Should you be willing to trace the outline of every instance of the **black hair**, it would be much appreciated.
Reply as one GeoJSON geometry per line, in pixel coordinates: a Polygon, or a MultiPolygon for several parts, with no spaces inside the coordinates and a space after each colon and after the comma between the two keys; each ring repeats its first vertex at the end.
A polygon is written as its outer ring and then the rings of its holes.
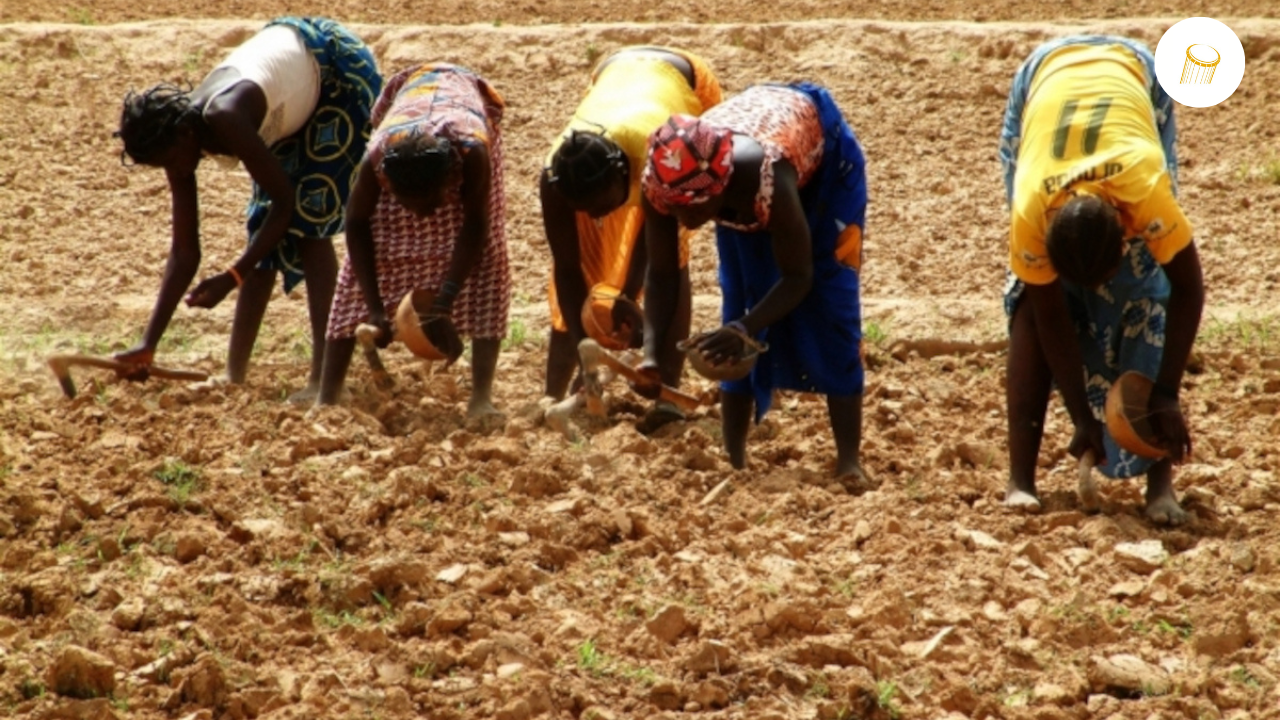
{"type": "Polygon", "coordinates": [[[577,200],[585,200],[608,188],[614,177],[621,177],[624,183],[629,182],[630,162],[619,146],[599,132],[572,130],[563,141],[552,157],[549,169],[549,180],[565,197],[577,200]]]}
{"type": "Polygon", "coordinates": [[[427,132],[415,132],[409,137],[395,141],[386,148],[380,168],[396,193],[413,197],[426,195],[445,182],[457,156],[450,141],[427,132]]]}
{"type": "Polygon", "coordinates": [[[1115,209],[1107,202],[1093,195],[1077,195],[1068,201],[1057,213],[1050,225],[1046,238],[1046,246],[1050,260],[1055,270],[1066,280],[1087,287],[1097,287],[1108,279],[1120,262],[1123,249],[1124,232],[1115,209]]]}
{"type": "Polygon", "coordinates": [[[139,94],[131,91],[124,98],[119,130],[113,134],[124,142],[120,161],[125,162],[126,156],[136,163],[151,162],[174,144],[181,123],[193,114],[190,99],[190,89],[185,90],[173,84],[161,83],[139,94]]]}

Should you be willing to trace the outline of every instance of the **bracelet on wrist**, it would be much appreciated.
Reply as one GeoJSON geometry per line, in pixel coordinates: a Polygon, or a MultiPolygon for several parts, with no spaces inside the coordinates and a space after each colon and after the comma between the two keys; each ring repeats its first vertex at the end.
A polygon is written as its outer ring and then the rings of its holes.
{"type": "Polygon", "coordinates": [[[230,266],[226,272],[231,275],[235,282],[238,287],[242,287],[243,283],[243,279],[240,273],[234,266],[230,266]]]}

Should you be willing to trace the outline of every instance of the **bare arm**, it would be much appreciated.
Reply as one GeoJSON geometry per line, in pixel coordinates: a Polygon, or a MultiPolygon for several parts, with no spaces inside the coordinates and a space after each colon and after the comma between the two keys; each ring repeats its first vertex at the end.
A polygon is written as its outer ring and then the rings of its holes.
{"type": "Polygon", "coordinates": [[[1175,461],[1180,461],[1191,454],[1191,437],[1178,402],[1179,388],[1201,319],[1204,301],[1203,274],[1196,247],[1192,242],[1163,267],[1171,286],[1168,304],[1164,351],[1160,368],[1148,410],[1162,445],[1168,450],[1175,461]]]}
{"type": "MultiPolygon", "coordinates": [[[[384,327],[387,320],[386,310],[379,288],[376,266],[376,252],[372,231],[372,220],[381,196],[381,188],[367,159],[360,164],[354,186],[348,200],[345,218],[345,235],[351,266],[364,298],[373,324],[384,327]]],[[[383,341],[389,341],[391,337],[386,337],[383,341]]]]}
{"type": "Polygon", "coordinates": [[[547,173],[543,172],[540,178],[540,198],[545,231],[553,260],[553,280],[560,309],[569,334],[575,344],[586,336],[581,320],[581,310],[586,301],[588,290],[581,268],[579,237],[576,222],[576,214],[550,184],[547,173]]]}
{"type": "Polygon", "coordinates": [[[646,252],[648,259],[645,283],[645,315],[644,368],[658,368],[660,349],[668,345],[665,341],[676,313],[679,302],[680,283],[678,222],[675,218],[658,212],[646,199],[642,200],[646,252]]]}
{"type": "Polygon", "coordinates": [[[283,240],[295,208],[295,189],[280,163],[259,136],[255,118],[262,118],[266,111],[266,99],[260,88],[253,83],[242,82],[213,101],[205,113],[205,120],[220,143],[244,164],[245,169],[271,200],[271,207],[264,222],[251,238],[245,251],[233,266],[243,276],[253,270],[283,240]]]}
{"type": "Polygon", "coordinates": [[[191,283],[199,267],[201,256],[199,237],[198,193],[195,174],[177,176],[168,173],[172,202],[172,241],[159,294],[140,347],[153,353],[167,327],[182,296],[191,283]]]}
{"type": "Polygon", "coordinates": [[[1043,285],[1025,284],[1026,301],[1031,303],[1040,345],[1074,425],[1079,428],[1096,421],[1089,407],[1084,383],[1083,358],[1068,308],[1065,292],[1060,280],[1043,285]]]}
{"type": "Polygon", "coordinates": [[[782,319],[801,303],[812,287],[813,263],[811,235],[799,197],[798,181],[794,168],[787,162],[781,161],[775,164],[775,182],[771,216],[768,228],[772,238],[773,252],[780,274],[779,279],[760,302],[750,309],[740,320],[746,328],[749,335],[753,335],[782,319]]]}
{"type": "Polygon", "coordinates": [[[490,214],[489,209],[491,186],[491,171],[489,150],[483,145],[476,145],[467,149],[463,156],[462,202],[463,208],[463,223],[454,247],[451,263],[445,279],[446,283],[451,282],[461,289],[483,257],[490,235],[490,214]]]}
{"type": "Polygon", "coordinates": [[[1204,302],[1203,273],[1194,241],[1180,252],[1163,268],[1171,284],[1166,327],[1165,345],[1162,363],[1156,382],[1159,386],[1172,390],[1175,394],[1180,385],[1200,323],[1204,302]]]}

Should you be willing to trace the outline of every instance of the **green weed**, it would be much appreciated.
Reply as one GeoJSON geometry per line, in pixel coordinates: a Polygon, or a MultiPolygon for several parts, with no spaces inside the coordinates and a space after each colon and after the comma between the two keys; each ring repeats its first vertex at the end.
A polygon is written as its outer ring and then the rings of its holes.
{"type": "Polygon", "coordinates": [[[90,9],[89,8],[69,8],[67,12],[71,19],[77,24],[89,26],[96,24],[90,9]]]}
{"type": "Polygon", "coordinates": [[[510,321],[508,334],[501,344],[502,351],[523,346],[527,338],[527,327],[521,319],[515,318],[510,321]]]}
{"type": "Polygon", "coordinates": [[[896,683],[889,681],[878,681],[876,685],[877,706],[895,720],[900,716],[900,709],[896,701],[898,690],[896,683]]]}
{"type": "Polygon", "coordinates": [[[155,477],[168,487],[168,496],[182,508],[189,501],[192,495],[201,489],[201,474],[199,469],[188,465],[181,460],[172,458],[167,460],[162,468],[154,473],[155,477]]]}
{"type": "Polygon", "coordinates": [[[606,658],[598,649],[593,639],[586,639],[576,648],[577,666],[597,678],[606,673],[606,658]]]}
{"type": "Polygon", "coordinates": [[[866,322],[863,329],[863,335],[864,339],[877,346],[881,345],[887,338],[887,334],[885,330],[877,321],[872,320],[866,322]]]}
{"type": "Polygon", "coordinates": [[[589,64],[594,65],[603,52],[593,43],[589,43],[586,49],[586,57],[589,64]]]}

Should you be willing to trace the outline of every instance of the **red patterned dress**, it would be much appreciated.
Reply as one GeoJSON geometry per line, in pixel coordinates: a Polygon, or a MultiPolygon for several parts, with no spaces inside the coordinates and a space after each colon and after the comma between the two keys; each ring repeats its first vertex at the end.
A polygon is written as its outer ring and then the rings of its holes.
{"type": "MultiPolygon", "coordinates": [[[[453,305],[453,321],[460,334],[474,338],[493,339],[506,337],[511,287],[505,231],[505,201],[501,134],[498,126],[505,106],[503,100],[486,81],[465,68],[438,62],[410,68],[388,79],[372,113],[376,130],[368,143],[367,158],[370,167],[378,168],[390,138],[410,124],[426,125],[435,136],[446,139],[465,153],[470,148],[485,145],[491,158],[490,233],[482,260],[464,284],[453,305]]],[[[416,289],[438,290],[446,276],[463,222],[463,206],[459,195],[428,217],[419,218],[396,202],[385,177],[377,177],[383,189],[372,222],[379,289],[388,312],[392,314],[406,293],[416,289]]],[[[331,340],[353,337],[357,325],[368,320],[368,309],[348,258],[340,272],[326,337],[331,340]]]]}

